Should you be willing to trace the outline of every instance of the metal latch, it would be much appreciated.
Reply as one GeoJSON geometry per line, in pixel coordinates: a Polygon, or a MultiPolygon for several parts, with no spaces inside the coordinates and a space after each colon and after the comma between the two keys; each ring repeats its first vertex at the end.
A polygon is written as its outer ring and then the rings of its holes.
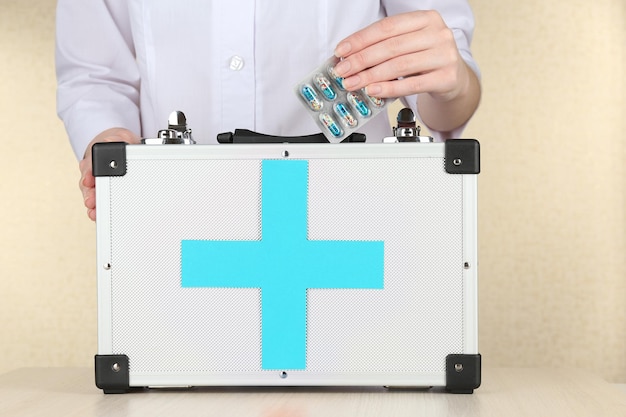
{"type": "Polygon", "coordinates": [[[417,125],[415,114],[410,108],[402,108],[397,115],[397,126],[393,128],[393,136],[384,138],[383,143],[414,142],[426,143],[435,141],[432,136],[421,136],[421,127],[417,125]]]}
{"type": "Polygon", "coordinates": [[[187,126],[186,118],[183,112],[179,111],[174,111],[169,116],[167,129],[159,130],[156,138],[146,138],[142,139],[142,143],[151,145],[164,144],[194,144],[196,143],[192,136],[192,131],[187,126]]]}

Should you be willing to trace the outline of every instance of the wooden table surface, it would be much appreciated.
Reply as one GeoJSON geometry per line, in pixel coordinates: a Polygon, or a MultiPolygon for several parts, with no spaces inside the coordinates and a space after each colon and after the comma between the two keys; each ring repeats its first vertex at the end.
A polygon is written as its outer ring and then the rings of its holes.
{"type": "Polygon", "coordinates": [[[235,387],[213,388],[194,388],[187,390],[171,390],[147,389],[119,395],[105,395],[94,386],[93,368],[24,368],[0,375],[0,417],[60,416],[101,417],[217,416],[294,417],[342,417],[467,416],[508,416],[626,417],[626,396],[622,390],[598,377],[576,370],[522,369],[483,369],[482,386],[471,395],[449,394],[441,391],[391,390],[380,388],[341,387],[247,388],[235,387]]]}

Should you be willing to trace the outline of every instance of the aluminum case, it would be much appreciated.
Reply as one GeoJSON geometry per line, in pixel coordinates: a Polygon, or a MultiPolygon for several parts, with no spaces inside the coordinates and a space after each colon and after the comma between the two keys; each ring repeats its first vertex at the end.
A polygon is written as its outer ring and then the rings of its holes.
{"type": "Polygon", "coordinates": [[[135,387],[172,386],[440,386],[454,392],[471,392],[480,385],[480,356],[478,348],[477,282],[477,175],[480,170],[479,143],[461,139],[438,143],[406,143],[173,145],[95,144],[93,152],[97,213],[98,351],[96,357],[96,384],[107,393],[125,392],[135,387]]]}

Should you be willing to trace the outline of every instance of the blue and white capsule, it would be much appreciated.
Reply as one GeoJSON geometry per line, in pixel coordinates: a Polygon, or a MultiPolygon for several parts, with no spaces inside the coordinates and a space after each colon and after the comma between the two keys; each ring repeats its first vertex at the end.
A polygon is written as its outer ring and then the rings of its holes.
{"type": "Polygon", "coordinates": [[[323,107],[323,102],[321,98],[320,98],[318,94],[312,86],[308,84],[303,84],[300,89],[300,94],[308,105],[313,111],[321,111],[323,107]]]}
{"type": "Polygon", "coordinates": [[[327,113],[322,113],[319,115],[319,119],[322,124],[334,137],[338,138],[343,135],[343,131],[333,118],[332,116],[327,113]]]}
{"type": "Polygon", "coordinates": [[[348,128],[354,128],[358,125],[358,121],[356,117],[352,113],[346,103],[340,102],[333,106],[335,112],[339,118],[342,123],[348,128]]]}
{"type": "Polygon", "coordinates": [[[351,106],[363,117],[367,117],[371,116],[372,112],[368,106],[359,93],[355,92],[349,92],[347,95],[347,99],[351,106]]]}
{"type": "Polygon", "coordinates": [[[333,66],[332,65],[327,68],[327,71],[329,75],[335,82],[341,91],[345,91],[345,88],[343,84],[344,78],[337,75],[333,66]]]}
{"type": "Polygon", "coordinates": [[[337,94],[328,78],[322,73],[317,73],[314,77],[314,83],[322,93],[327,100],[333,101],[337,98],[337,94]]]}

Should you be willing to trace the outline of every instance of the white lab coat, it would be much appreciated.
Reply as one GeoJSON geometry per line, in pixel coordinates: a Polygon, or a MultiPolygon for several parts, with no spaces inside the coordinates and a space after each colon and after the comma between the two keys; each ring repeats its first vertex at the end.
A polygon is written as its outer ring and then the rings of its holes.
{"type": "MultiPolygon", "coordinates": [[[[478,72],[470,51],[474,22],[470,7],[465,0],[383,0],[379,1],[294,0],[59,0],[57,8],[57,37],[56,60],[58,84],[57,101],[59,116],[64,122],[76,156],[82,158],[87,145],[97,134],[111,127],[124,127],[144,137],[154,137],[158,130],[166,126],[168,115],[175,110],[183,110],[198,143],[215,143],[217,133],[243,128],[274,135],[296,135],[316,133],[320,131],[293,92],[294,85],[331,55],[338,42],[352,33],[385,16],[418,9],[437,9],[453,32],[462,57],[478,72]]],[[[379,141],[391,133],[387,118],[380,115],[363,127],[369,141],[379,141]]],[[[415,107],[415,96],[406,99],[415,107]]]]}

